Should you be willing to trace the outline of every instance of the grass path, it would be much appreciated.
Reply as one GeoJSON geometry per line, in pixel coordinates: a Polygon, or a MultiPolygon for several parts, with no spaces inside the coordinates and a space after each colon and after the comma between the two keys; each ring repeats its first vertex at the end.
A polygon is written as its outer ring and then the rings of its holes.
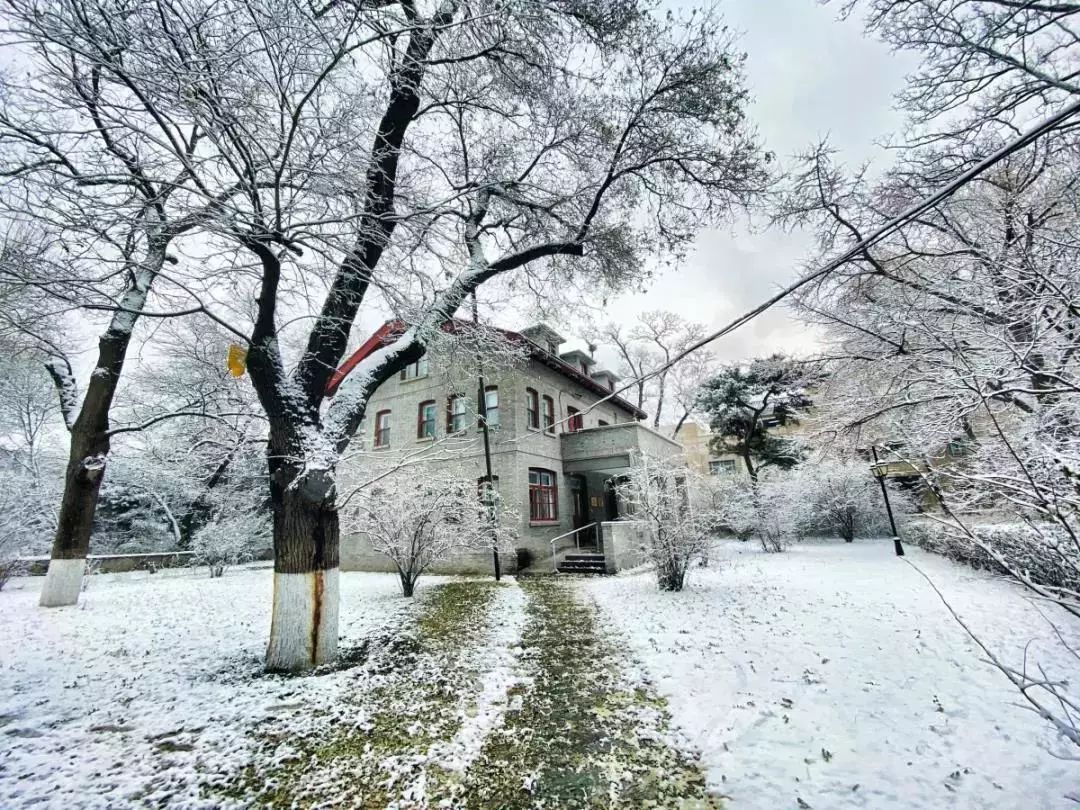
{"type": "Polygon", "coordinates": [[[574,581],[534,578],[501,584],[474,580],[449,583],[429,590],[420,603],[411,626],[399,628],[353,652],[352,668],[333,714],[297,720],[301,706],[260,729],[257,761],[237,780],[210,793],[243,805],[265,807],[347,807],[391,810],[569,808],[716,808],[720,801],[707,795],[699,764],[670,744],[670,721],[665,704],[643,680],[625,652],[599,626],[595,604],[583,601],[574,581]]]}
{"type": "Polygon", "coordinates": [[[670,720],[665,704],[640,678],[622,650],[598,626],[595,605],[581,601],[572,581],[535,578],[520,581],[528,596],[527,619],[522,639],[524,682],[513,689],[515,710],[508,712],[502,725],[492,731],[483,749],[466,774],[466,807],[480,809],[553,808],[719,808],[720,802],[706,793],[704,776],[697,763],[669,744],[670,720]]]}

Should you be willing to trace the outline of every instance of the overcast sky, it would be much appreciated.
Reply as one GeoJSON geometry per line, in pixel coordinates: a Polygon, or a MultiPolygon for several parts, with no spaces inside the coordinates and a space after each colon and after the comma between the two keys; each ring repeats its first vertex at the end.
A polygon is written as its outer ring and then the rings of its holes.
{"type": "MultiPolygon", "coordinates": [[[[816,0],[727,0],[720,5],[727,23],[742,33],[741,48],[747,52],[747,78],[754,100],[749,112],[766,145],[785,164],[788,156],[827,135],[846,163],[887,160],[887,154],[874,144],[901,125],[901,116],[893,108],[893,97],[915,60],[894,53],[874,39],[866,38],[858,20],[837,20],[837,4],[822,7],[816,0]]],[[[626,294],[613,301],[607,310],[611,319],[628,323],[642,310],[667,309],[717,328],[789,283],[812,246],[805,235],[753,230],[744,222],[731,228],[703,232],[686,264],[656,279],[645,294],[626,294]]],[[[719,358],[737,360],[780,350],[797,354],[812,346],[812,337],[782,309],[766,314],[713,346],[719,358]]],[[[568,337],[576,331],[569,324],[558,325],[568,337]]],[[[612,363],[611,356],[601,347],[599,359],[612,363]]]]}

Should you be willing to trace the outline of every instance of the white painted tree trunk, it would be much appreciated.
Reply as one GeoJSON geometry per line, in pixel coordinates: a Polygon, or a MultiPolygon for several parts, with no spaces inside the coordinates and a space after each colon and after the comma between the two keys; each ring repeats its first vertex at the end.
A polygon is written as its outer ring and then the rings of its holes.
{"type": "Polygon", "coordinates": [[[85,558],[55,559],[50,560],[39,602],[41,607],[55,607],[76,605],[81,589],[86,563],[85,558]]]}
{"type": "Polygon", "coordinates": [[[339,568],[302,573],[274,573],[274,588],[271,631],[266,660],[267,668],[274,671],[302,671],[330,662],[336,657],[338,641],[339,597],[339,568]]]}

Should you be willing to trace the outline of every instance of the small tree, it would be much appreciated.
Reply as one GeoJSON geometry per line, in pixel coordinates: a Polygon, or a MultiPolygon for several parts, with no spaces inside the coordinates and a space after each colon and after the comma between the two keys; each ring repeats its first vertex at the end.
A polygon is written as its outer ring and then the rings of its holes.
{"type": "Polygon", "coordinates": [[[417,579],[434,564],[456,553],[491,550],[493,543],[510,548],[511,530],[502,526],[513,522],[502,510],[497,497],[491,498],[491,513],[482,501],[476,483],[451,474],[425,470],[418,475],[417,468],[396,470],[358,493],[355,502],[346,508],[347,530],[365,534],[374,550],[389,557],[398,571],[404,597],[413,597],[417,579]]]}
{"type": "Polygon", "coordinates": [[[703,488],[699,477],[687,468],[681,458],[661,458],[642,453],[636,457],[629,473],[617,487],[618,496],[627,504],[628,511],[648,525],[648,554],[656,570],[659,588],[665,591],[682,591],[687,571],[693,560],[706,555],[716,521],[713,510],[692,507],[691,491],[703,488]]]}

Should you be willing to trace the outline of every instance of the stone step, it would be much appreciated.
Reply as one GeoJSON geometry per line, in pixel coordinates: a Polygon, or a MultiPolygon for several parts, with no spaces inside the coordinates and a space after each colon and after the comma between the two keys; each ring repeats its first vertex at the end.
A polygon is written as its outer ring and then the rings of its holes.
{"type": "Polygon", "coordinates": [[[564,561],[572,561],[591,562],[598,561],[602,563],[605,558],[603,554],[599,553],[568,553],[563,558],[564,561]]]}
{"type": "Polygon", "coordinates": [[[560,573],[573,574],[606,574],[606,567],[602,557],[596,560],[565,560],[559,563],[557,569],[560,573]]]}

